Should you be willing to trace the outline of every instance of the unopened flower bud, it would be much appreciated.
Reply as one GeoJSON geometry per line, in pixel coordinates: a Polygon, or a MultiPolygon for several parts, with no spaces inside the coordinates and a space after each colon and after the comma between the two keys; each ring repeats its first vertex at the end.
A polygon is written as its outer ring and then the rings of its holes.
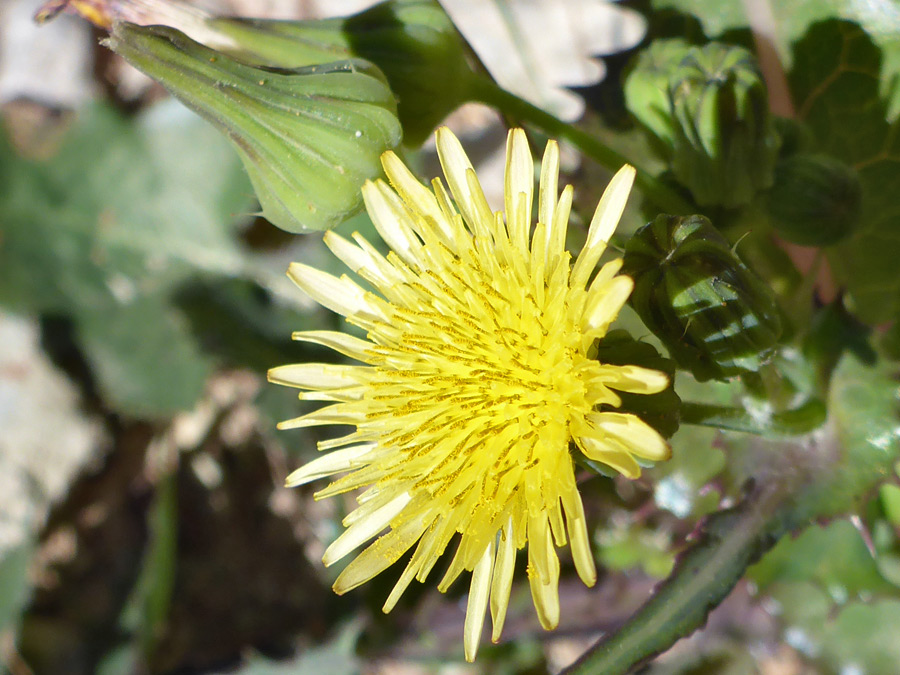
{"type": "Polygon", "coordinates": [[[752,55],[746,49],[717,43],[710,43],[702,47],[692,46],[680,39],[656,40],[638,56],[627,78],[624,90],[627,107],[634,116],[660,143],[662,154],[670,163],[675,178],[690,191],[698,204],[734,207],[748,203],[757,192],[770,186],[779,147],[779,137],[769,113],[766,89],[752,55]]]}
{"type": "Polygon", "coordinates": [[[252,67],[206,47],[170,27],[116,23],[107,45],[135,66],[164,85],[175,96],[222,131],[237,148],[260,201],[264,216],[280,228],[294,232],[325,229],[337,225],[362,207],[360,188],[365,181],[381,174],[380,154],[398,144],[402,135],[393,97],[379,70],[364,60],[347,60],[292,70],[252,67]]]}
{"type": "Polygon", "coordinates": [[[291,21],[214,17],[207,19],[206,26],[218,38],[213,45],[252,63],[291,68],[356,57],[371,61],[384,73],[398,102],[398,114],[404,128],[404,142],[408,145],[419,145],[430,135],[439,122],[467,99],[467,86],[471,72],[467,60],[464,42],[447,14],[436,0],[388,0],[352,16],[325,20],[291,21]]]}
{"type": "Polygon", "coordinates": [[[645,49],[640,52],[632,66],[624,84],[624,93],[626,106],[631,114],[655,136],[665,148],[667,156],[672,153],[676,134],[669,93],[670,77],[691,49],[690,45],[682,39],[660,39],[654,41],[645,49]]]}
{"type": "Polygon", "coordinates": [[[623,271],[634,279],[635,286],[631,298],[632,305],[648,328],[662,341],[680,366],[691,371],[697,380],[721,379],[757,370],[769,360],[781,332],[781,323],[772,293],[765,283],[740,261],[725,238],[702,216],[682,217],[662,215],[638,230],[626,245],[623,271]]]}

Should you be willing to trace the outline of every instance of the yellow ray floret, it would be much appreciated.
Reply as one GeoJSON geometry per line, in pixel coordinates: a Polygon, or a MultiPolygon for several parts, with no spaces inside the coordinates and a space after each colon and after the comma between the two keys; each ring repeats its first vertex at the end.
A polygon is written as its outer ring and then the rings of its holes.
{"type": "Polygon", "coordinates": [[[592,343],[603,336],[632,291],[632,279],[618,275],[620,259],[594,270],[622,214],[634,177],[634,168],[623,166],[607,187],[590,225],[586,244],[573,263],[564,245],[573,189],[558,190],[559,150],[549,141],[541,165],[536,225],[532,227],[533,161],[523,130],[511,130],[507,148],[504,212],[491,212],[470,162],[456,137],[446,127],[437,131],[437,148],[450,190],[437,178],[429,190],[389,151],[382,159],[389,182],[366,182],[362,194],[377,231],[392,250],[385,258],[359,234],[351,242],[330,231],[324,238],[330,249],[378,293],[369,292],[346,275],[339,278],[297,263],[288,274],[307,295],[366,331],[367,340],[327,331],[299,332],[293,338],[329,347],[366,365],[298,364],[274,368],[270,380],[302,389],[301,399],[330,401],[324,408],[282,424],[282,428],[337,424],[356,426],[355,433],[319,445],[330,452],[293,473],[287,480],[289,487],[344,473],[316,496],[324,497],[362,488],[358,508],[343,521],[347,529],[327,550],[323,561],[330,565],[377,536],[339,575],[334,590],[341,594],[369,580],[416,548],[383,609],[389,612],[412,580],[424,581],[451,541],[459,534],[458,548],[438,588],[443,591],[464,571],[472,572],[464,634],[466,659],[474,659],[488,606],[496,642],[500,636],[508,605],[517,550],[527,547],[529,584],[541,625],[552,630],[559,620],[557,548],[569,543],[577,572],[589,587],[597,580],[585,517],[575,480],[570,446],[634,479],[641,473],[636,458],[666,460],[670,449],[657,432],[631,413],[599,411],[600,405],[620,406],[619,391],[650,395],[668,387],[667,375],[651,369],[601,364],[587,356],[592,343]]]}

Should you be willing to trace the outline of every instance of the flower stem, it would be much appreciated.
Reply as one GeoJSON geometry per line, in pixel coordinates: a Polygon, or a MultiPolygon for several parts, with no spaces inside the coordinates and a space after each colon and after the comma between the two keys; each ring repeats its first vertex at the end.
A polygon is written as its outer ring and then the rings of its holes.
{"type": "Polygon", "coordinates": [[[563,672],[569,675],[585,675],[599,673],[614,675],[633,672],[636,667],[703,625],[710,611],[720,603],[743,575],[747,567],[768,551],[787,530],[790,524],[782,514],[791,494],[791,485],[774,481],[757,487],[738,505],[732,509],[718,512],[709,517],[698,539],[680,556],[672,573],[658,588],[655,594],[616,632],[603,638],[586,652],[579,660],[563,672]]]}
{"type": "MultiPolygon", "coordinates": [[[[494,107],[519,120],[530,122],[550,134],[566,140],[574,145],[584,154],[611,171],[616,172],[623,164],[635,164],[593,136],[545,111],[499,86],[486,76],[477,75],[471,78],[469,95],[471,99],[494,107]]],[[[646,198],[662,211],[675,215],[687,215],[695,212],[696,208],[676,191],[637,166],[636,183],[646,198]]]]}
{"type": "Polygon", "coordinates": [[[755,415],[742,408],[685,401],[680,406],[680,423],[698,425],[768,436],[798,435],[809,432],[819,427],[825,421],[826,409],[823,403],[817,399],[810,399],[797,408],[769,415],[755,415]]]}

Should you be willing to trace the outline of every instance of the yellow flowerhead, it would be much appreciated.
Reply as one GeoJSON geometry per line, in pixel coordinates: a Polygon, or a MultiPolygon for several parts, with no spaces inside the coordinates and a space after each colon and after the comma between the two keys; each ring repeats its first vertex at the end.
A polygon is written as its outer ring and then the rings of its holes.
{"type": "Polygon", "coordinates": [[[592,343],[603,337],[633,289],[631,278],[617,275],[622,260],[610,261],[590,279],[622,212],[634,178],[634,168],[623,166],[607,187],[591,223],[585,246],[573,264],[564,246],[572,196],[571,185],[557,195],[559,147],[550,140],[543,157],[538,198],[538,222],[532,232],[533,162],[524,131],[512,130],[508,138],[505,183],[505,213],[491,211],[471,165],[456,137],[446,127],[437,131],[437,149],[451,192],[436,178],[430,191],[390,151],[381,158],[392,187],[380,180],[362,187],[368,213],[392,251],[385,258],[357,233],[353,243],[330,231],[324,237],[331,250],[378,293],[367,291],[345,275],[339,279],[306,265],[292,264],[288,275],[312,298],[366,331],[368,341],[331,331],[299,332],[293,339],[324,345],[367,365],[297,364],[271,369],[269,380],[303,389],[300,399],[332,402],[317,411],[280,424],[281,429],[335,424],[356,426],[350,435],[320,443],[318,449],[332,451],[291,474],[286,483],[291,487],[339,473],[346,474],[315,495],[322,498],[365,487],[357,508],[343,521],[347,529],[327,549],[323,562],[333,564],[388,528],[347,566],[333,586],[339,595],[369,580],[416,548],[383,609],[389,612],[414,577],[422,583],[458,532],[456,552],[438,588],[444,592],[463,570],[472,572],[464,634],[466,659],[475,657],[488,604],[491,610],[494,642],[499,639],[508,606],[516,552],[528,545],[528,577],[538,617],[546,629],[555,628],[559,617],[557,548],[569,541],[578,575],[590,587],[596,574],[570,447],[633,478],[641,473],[635,457],[661,461],[669,456],[669,447],[658,433],[631,413],[598,412],[599,405],[620,406],[618,391],[652,395],[668,386],[666,374],[635,366],[604,365],[591,358],[592,343]]]}

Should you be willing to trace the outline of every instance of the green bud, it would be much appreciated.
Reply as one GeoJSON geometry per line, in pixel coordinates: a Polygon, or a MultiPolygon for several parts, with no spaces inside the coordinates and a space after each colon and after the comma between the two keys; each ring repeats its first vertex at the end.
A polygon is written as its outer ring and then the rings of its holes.
{"type": "Polygon", "coordinates": [[[776,166],[774,183],[767,195],[766,204],[772,224],[779,236],[793,243],[809,246],[827,246],[839,242],[850,234],[858,223],[861,204],[861,187],[857,173],[849,166],[829,156],[813,154],[799,154],[780,161],[776,166]]]}
{"type": "Polygon", "coordinates": [[[654,41],[637,56],[626,78],[624,89],[626,107],[637,120],[653,133],[667,150],[670,155],[674,147],[676,131],[671,109],[669,90],[670,77],[691,49],[690,45],[682,39],[660,39],[654,41]]]}
{"type": "Polygon", "coordinates": [[[781,332],[781,323],[772,293],[758,277],[738,259],[727,240],[702,216],[683,217],[660,215],[655,220],[638,230],[626,245],[623,271],[634,279],[635,287],[630,301],[645,324],[665,345],[679,365],[691,371],[697,380],[720,379],[758,370],[770,359],[781,332]]]}
{"type": "Polygon", "coordinates": [[[767,93],[753,56],[743,48],[716,43],[711,43],[701,47],[691,48],[669,81],[669,95],[675,129],[672,167],[676,178],[690,190],[698,204],[734,207],[748,203],[756,192],[771,186],[779,142],[769,115],[767,93]]]}
{"type": "Polygon", "coordinates": [[[380,175],[380,154],[398,144],[402,135],[392,95],[377,67],[362,60],[349,60],[290,70],[254,67],[242,63],[191,40],[173,28],[116,23],[107,45],[146,74],[162,83],[177,98],[219,128],[236,145],[262,206],[264,216],[278,227],[293,232],[327,229],[340,223],[362,207],[360,188],[366,179],[380,175]]]}
{"type": "Polygon", "coordinates": [[[205,24],[216,34],[224,37],[220,47],[243,60],[265,65],[291,68],[356,57],[371,61],[383,71],[398,101],[398,114],[404,129],[405,142],[409,145],[420,145],[444,118],[468,98],[467,89],[470,74],[464,42],[447,14],[436,0],[388,0],[351,17],[310,21],[286,21],[231,18],[211,18],[205,24]]]}

